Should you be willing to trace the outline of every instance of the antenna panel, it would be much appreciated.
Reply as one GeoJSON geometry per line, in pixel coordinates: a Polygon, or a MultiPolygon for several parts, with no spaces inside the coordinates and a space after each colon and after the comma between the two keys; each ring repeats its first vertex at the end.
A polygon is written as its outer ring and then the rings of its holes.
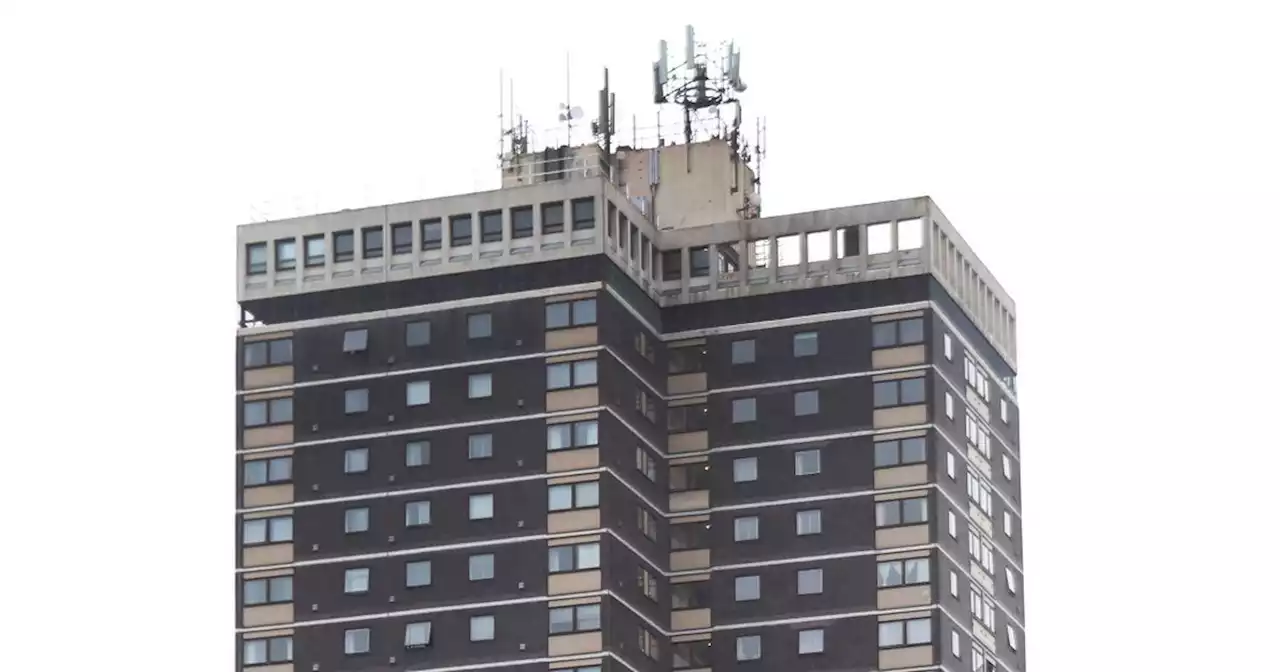
{"type": "Polygon", "coordinates": [[[695,48],[694,29],[692,25],[686,25],[685,43],[686,59],[687,66],[691,67],[694,65],[696,52],[695,48]]]}
{"type": "Polygon", "coordinates": [[[659,59],[657,65],[658,75],[661,82],[664,86],[669,76],[668,59],[668,46],[666,40],[659,40],[659,59]]]}

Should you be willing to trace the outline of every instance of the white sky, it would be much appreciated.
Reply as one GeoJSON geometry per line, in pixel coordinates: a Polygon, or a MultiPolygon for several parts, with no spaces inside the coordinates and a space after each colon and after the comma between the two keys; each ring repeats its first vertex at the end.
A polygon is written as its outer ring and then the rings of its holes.
{"type": "Polygon", "coordinates": [[[1278,21],[1269,4],[1108,2],[1032,3],[353,3],[341,11],[326,3],[65,3],[0,1],[0,198],[4,229],[5,368],[4,463],[6,669],[64,669],[87,664],[145,670],[225,671],[232,667],[234,264],[233,226],[250,220],[255,206],[275,216],[490,188],[495,184],[499,68],[508,68],[523,112],[548,128],[563,93],[565,50],[573,52],[574,103],[592,111],[601,66],[610,66],[625,128],[650,95],[648,69],[661,36],[679,53],[684,23],[693,22],[704,39],[736,39],[743,48],[748,112],[769,118],[764,201],[767,215],[927,194],[932,195],[1018,302],[1025,490],[1028,646],[1031,671],[1228,669],[1273,658],[1275,588],[1262,493],[1274,489],[1276,432],[1260,426],[1277,397],[1258,360],[1273,360],[1274,317],[1256,318],[1276,244],[1278,21]]]}

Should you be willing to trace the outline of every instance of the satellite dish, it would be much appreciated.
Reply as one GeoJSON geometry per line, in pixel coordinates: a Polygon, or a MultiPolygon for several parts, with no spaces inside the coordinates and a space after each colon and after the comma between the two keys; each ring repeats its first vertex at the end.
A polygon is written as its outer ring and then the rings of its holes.
{"type": "Polygon", "coordinates": [[[560,109],[561,111],[558,116],[560,121],[574,121],[583,117],[584,113],[581,107],[577,106],[570,108],[564,104],[560,104],[560,109]]]}

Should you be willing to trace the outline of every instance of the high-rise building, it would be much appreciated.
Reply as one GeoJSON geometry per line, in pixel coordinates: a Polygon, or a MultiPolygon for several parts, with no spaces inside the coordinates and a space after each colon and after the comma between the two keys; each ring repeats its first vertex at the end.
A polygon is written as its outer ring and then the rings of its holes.
{"type": "Polygon", "coordinates": [[[245,672],[461,671],[880,670],[1024,671],[1023,588],[1014,303],[929,197],[760,218],[752,171],[724,140],[713,139],[648,149],[561,148],[508,157],[498,190],[245,225],[238,229],[238,297],[244,317],[237,341],[237,661],[245,672]]]}

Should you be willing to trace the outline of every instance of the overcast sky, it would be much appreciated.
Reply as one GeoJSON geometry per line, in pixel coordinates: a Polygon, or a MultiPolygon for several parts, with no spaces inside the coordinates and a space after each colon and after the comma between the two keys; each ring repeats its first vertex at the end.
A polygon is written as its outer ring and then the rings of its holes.
{"type": "Polygon", "coordinates": [[[1260,426],[1275,408],[1273,360],[1274,307],[1278,133],[1276,10],[1260,3],[1069,3],[786,3],[350,3],[345,10],[326,3],[65,3],[0,1],[0,196],[4,229],[5,368],[5,549],[8,670],[125,664],[131,670],[223,671],[233,667],[234,226],[252,220],[491,188],[497,184],[499,70],[513,77],[517,104],[537,128],[550,128],[564,95],[566,51],[571,57],[570,101],[592,111],[601,68],[610,67],[625,134],[632,114],[651,117],[649,67],[662,37],[679,53],[684,23],[694,22],[704,40],[735,39],[742,49],[748,115],[767,117],[769,153],[762,172],[765,215],[931,195],[1018,303],[1029,671],[1232,669],[1274,658],[1275,582],[1270,570],[1275,531],[1275,429],[1260,426]]]}

